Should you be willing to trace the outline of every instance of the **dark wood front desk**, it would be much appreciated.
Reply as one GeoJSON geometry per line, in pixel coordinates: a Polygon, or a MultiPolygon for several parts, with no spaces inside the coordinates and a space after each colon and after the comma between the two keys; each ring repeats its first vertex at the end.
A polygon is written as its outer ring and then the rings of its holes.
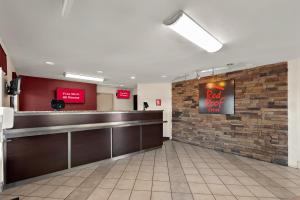
{"type": "Polygon", "coordinates": [[[67,169],[74,167],[115,157],[143,150],[157,147],[161,147],[163,140],[163,111],[135,111],[133,112],[45,112],[21,113],[16,113],[14,119],[14,128],[4,131],[5,140],[4,149],[5,184],[12,184],[27,179],[67,169]]]}

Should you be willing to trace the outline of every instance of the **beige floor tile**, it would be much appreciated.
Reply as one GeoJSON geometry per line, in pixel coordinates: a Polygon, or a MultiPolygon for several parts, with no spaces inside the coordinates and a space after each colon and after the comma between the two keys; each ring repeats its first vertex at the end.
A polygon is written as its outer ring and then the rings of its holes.
{"type": "Polygon", "coordinates": [[[69,172],[63,174],[63,176],[68,176],[69,177],[76,176],[79,172],[81,170],[76,169],[74,170],[73,170],[69,172]]]}
{"type": "Polygon", "coordinates": [[[29,196],[44,197],[46,197],[55,190],[57,189],[57,186],[50,186],[44,185],[40,187],[33,192],[29,194],[29,196]]]}
{"type": "Polygon", "coordinates": [[[227,185],[241,185],[241,184],[235,177],[231,176],[219,176],[219,177],[224,184],[227,185]]]}
{"type": "Polygon", "coordinates": [[[202,175],[211,176],[215,176],[216,175],[212,169],[208,168],[203,168],[205,169],[198,169],[199,173],[202,175]]]}
{"type": "Polygon", "coordinates": [[[228,170],[233,176],[238,177],[247,177],[248,175],[242,171],[240,170],[232,169],[234,170],[228,170]]]}
{"type": "Polygon", "coordinates": [[[142,180],[136,180],[134,187],[134,190],[138,190],[151,191],[152,185],[152,181],[142,180]]]}
{"type": "Polygon", "coordinates": [[[80,185],[85,179],[81,177],[71,177],[70,179],[66,181],[63,185],[65,186],[76,187],[80,185]]]}
{"type": "Polygon", "coordinates": [[[191,193],[187,194],[188,193],[172,193],[172,200],[194,200],[193,197],[191,193]]]}
{"type": "Polygon", "coordinates": [[[151,200],[172,200],[172,198],[171,193],[165,192],[157,192],[153,191],[151,196],[151,200]]]}
{"type": "Polygon", "coordinates": [[[218,200],[237,200],[235,196],[229,195],[231,196],[218,195],[214,195],[215,199],[218,200]]]}
{"type": "Polygon", "coordinates": [[[214,173],[218,176],[230,176],[231,175],[227,170],[223,169],[213,169],[214,173]]]}
{"type": "MultiPolygon", "coordinates": [[[[9,195],[0,194],[0,199],[3,200],[10,200],[14,198],[17,198],[19,196],[9,195]]],[[[35,200],[40,200],[43,198],[36,197],[37,199],[35,200]]],[[[36,199],[31,199],[34,200],[36,199]]]]}
{"type": "Polygon", "coordinates": [[[53,177],[48,177],[50,178],[44,178],[38,181],[34,182],[34,184],[44,185],[48,183],[49,181],[53,179],[53,177]]]}
{"type": "Polygon", "coordinates": [[[125,179],[120,179],[116,186],[116,189],[131,190],[132,190],[133,186],[134,186],[135,180],[125,179]]]}
{"type": "Polygon", "coordinates": [[[152,191],[167,192],[171,192],[170,186],[170,182],[157,181],[153,181],[152,191]]]}
{"type": "Polygon", "coordinates": [[[117,189],[113,190],[109,198],[109,200],[129,200],[131,192],[131,190],[120,190],[117,189]]]}
{"type": "Polygon", "coordinates": [[[202,176],[206,183],[209,184],[223,184],[222,181],[217,177],[219,176],[212,176],[204,175],[202,176]]]}
{"type": "MultiPolygon", "coordinates": [[[[20,200],[45,200],[45,198],[39,197],[25,197],[20,200]]],[[[11,200],[11,198],[6,198],[8,199],[3,198],[5,199],[0,198],[2,200],[11,200]]],[[[53,200],[52,198],[51,200],[53,200]]]]}
{"type": "Polygon", "coordinates": [[[158,181],[170,181],[169,178],[169,174],[167,173],[154,173],[153,178],[153,180],[158,181]]]}
{"type": "Polygon", "coordinates": [[[124,172],[122,176],[121,175],[121,179],[129,179],[133,180],[136,179],[138,172],[124,172]]]}
{"type": "Polygon", "coordinates": [[[112,189],[96,188],[88,198],[87,200],[107,200],[109,197],[112,191],[112,189]]]}
{"type": "Polygon", "coordinates": [[[60,186],[59,187],[49,194],[47,197],[52,198],[64,199],[68,197],[67,196],[71,194],[71,192],[75,189],[74,187],[60,186]]]}
{"type": "Polygon", "coordinates": [[[34,184],[29,184],[21,186],[14,192],[10,194],[16,195],[27,196],[31,193],[35,191],[39,188],[43,186],[35,184],[34,184]]]}
{"type": "Polygon", "coordinates": [[[194,167],[185,167],[184,169],[183,167],[184,174],[196,175],[199,174],[198,170],[194,167]]]}
{"type": "Polygon", "coordinates": [[[154,169],[154,173],[168,173],[168,168],[165,166],[155,166],[154,169]]]}
{"type": "Polygon", "coordinates": [[[286,189],[291,192],[295,194],[295,195],[300,197],[300,187],[287,187],[286,189]]]}
{"type": "Polygon", "coordinates": [[[233,195],[238,196],[254,196],[245,186],[239,185],[226,185],[227,188],[231,191],[233,195]]]}
{"type": "Polygon", "coordinates": [[[140,172],[151,173],[153,173],[154,169],[154,167],[153,166],[149,166],[145,165],[143,167],[143,164],[140,168],[140,172]]]}
{"type": "Polygon", "coordinates": [[[186,182],[171,182],[171,191],[175,193],[191,193],[189,186],[186,182]]]}
{"type": "Polygon", "coordinates": [[[263,187],[261,186],[247,186],[247,187],[250,191],[251,192],[257,197],[275,197],[272,193],[263,187]]]}
{"type": "Polygon", "coordinates": [[[189,183],[190,189],[193,194],[197,193],[200,194],[211,194],[211,193],[208,188],[206,184],[193,183],[189,183]]]}
{"type": "Polygon", "coordinates": [[[56,177],[55,177],[48,181],[47,184],[48,185],[60,186],[64,184],[64,183],[70,179],[70,177],[62,176],[58,176],[56,177]]]}
{"type": "Polygon", "coordinates": [[[259,186],[259,184],[253,179],[249,177],[237,177],[237,178],[242,185],[251,186],[259,186]]]}
{"type": "Polygon", "coordinates": [[[119,179],[122,175],[123,172],[119,172],[118,170],[118,172],[110,171],[105,177],[105,178],[110,179],[119,179]]]}
{"type": "Polygon", "coordinates": [[[98,186],[98,187],[106,189],[114,188],[117,183],[119,179],[103,179],[98,186]]]}
{"type": "Polygon", "coordinates": [[[94,171],[94,169],[82,169],[84,170],[81,170],[75,175],[78,176],[85,178],[91,175],[94,171]]]}
{"type": "Polygon", "coordinates": [[[170,175],[170,181],[173,182],[187,182],[186,177],[184,174],[176,174],[174,175],[170,175]]]}
{"type": "Polygon", "coordinates": [[[214,196],[213,195],[201,194],[195,194],[193,195],[194,199],[195,200],[215,200],[214,196]]]}
{"type": "Polygon", "coordinates": [[[138,180],[152,180],[153,176],[153,173],[141,172],[140,171],[137,177],[138,180]]]}
{"type": "Polygon", "coordinates": [[[90,196],[94,189],[90,188],[77,188],[65,199],[68,200],[85,200],[90,196]]]}
{"type": "Polygon", "coordinates": [[[259,200],[255,197],[244,197],[238,196],[237,199],[240,200],[259,200]]]}
{"type": "Polygon", "coordinates": [[[232,195],[230,191],[223,185],[217,184],[208,184],[208,187],[212,193],[212,194],[217,195],[223,195],[225,196],[232,195]]]}
{"type": "Polygon", "coordinates": [[[93,188],[95,188],[101,181],[101,179],[97,177],[90,177],[92,176],[88,177],[80,184],[80,187],[93,188]]]}
{"type": "Polygon", "coordinates": [[[130,200],[150,200],[151,196],[151,191],[132,191],[130,198],[130,200]]]}
{"type": "Polygon", "coordinates": [[[203,180],[202,176],[198,175],[186,175],[186,178],[188,182],[201,183],[205,183],[204,178],[203,180]]]}
{"type": "Polygon", "coordinates": [[[279,187],[268,187],[267,185],[266,189],[267,189],[271,192],[278,198],[286,199],[290,199],[296,196],[296,195],[285,188],[279,187]]]}

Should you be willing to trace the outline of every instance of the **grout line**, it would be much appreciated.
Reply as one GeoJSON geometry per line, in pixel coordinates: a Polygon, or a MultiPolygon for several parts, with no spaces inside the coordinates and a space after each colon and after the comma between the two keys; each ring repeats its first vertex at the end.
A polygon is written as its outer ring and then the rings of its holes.
{"type": "Polygon", "coordinates": [[[179,159],[180,166],[183,172],[184,176],[186,180],[186,182],[189,188],[190,192],[191,196],[192,194],[192,199],[194,199],[194,194],[193,194],[189,183],[186,177],[186,175],[183,168],[181,160],[180,161],[179,156],[175,146],[173,142],[171,143],[174,150],[176,154],[178,161],[179,159]]]}
{"type": "Polygon", "coordinates": [[[139,165],[139,167],[136,177],[135,176],[133,187],[130,193],[129,199],[130,199],[135,186],[137,179],[138,175],[140,171],[141,166],[145,156],[145,153],[143,153],[143,156],[139,165]]]}

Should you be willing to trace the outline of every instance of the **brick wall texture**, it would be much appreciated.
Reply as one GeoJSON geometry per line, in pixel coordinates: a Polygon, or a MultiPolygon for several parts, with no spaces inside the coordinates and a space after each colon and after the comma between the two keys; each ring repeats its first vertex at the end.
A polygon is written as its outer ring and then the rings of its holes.
{"type": "Polygon", "coordinates": [[[230,73],[190,80],[173,83],[172,88],[172,97],[173,111],[172,115],[173,131],[173,139],[191,143],[204,147],[265,161],[270,162],[287,165],[288,155],[288,130],[287,89],[287,63],[278,63],[230,73]],[[203,83],[226,80],[235,79],[235,115],[209,114],[200,114],[198,110],[199,92],[199,84],[203,83]]]}

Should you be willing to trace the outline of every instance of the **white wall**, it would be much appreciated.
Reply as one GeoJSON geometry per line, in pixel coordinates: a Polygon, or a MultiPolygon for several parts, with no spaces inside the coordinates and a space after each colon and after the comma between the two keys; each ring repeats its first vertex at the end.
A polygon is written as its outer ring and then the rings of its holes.
{"type": "Polygon", "coordinates": [[[134,90],[131,90],[131,94],[130,99],[119,99],[116,97],[116,93],[118,89],[123,89],[121,88],[111,87],[98,85],[97,88],[97,93],[106,93],[113,94],[114,98],[113,106],[115,111],[128,111],[133,110],[133,98],[134,90]]]}
{"type": "Polygon", "coordinates": [[[300,59],[296,59],[298,60],[293,60],[288,62],[288,165],[292,167],[299,168],[300,168],[300,86],[299,82],[300,78],[300,59]]]}
{"type": "Polygon", "coordinates": [[[171,83],[155,83],[153,84],[138,84],[137,86],[138,104],[138,108],[139,110],[143,110],[143,102],[148,102],[149,106],[150,107],[146,110],[164,110],[164,112],[163,116],[164,120],[169,121],[163,126],[164,132],[164,137],[168,137],[172,138],[172,87],[171,83]],[[161,106],[156,106],[156,99],[161,99],[161,106]]]}

